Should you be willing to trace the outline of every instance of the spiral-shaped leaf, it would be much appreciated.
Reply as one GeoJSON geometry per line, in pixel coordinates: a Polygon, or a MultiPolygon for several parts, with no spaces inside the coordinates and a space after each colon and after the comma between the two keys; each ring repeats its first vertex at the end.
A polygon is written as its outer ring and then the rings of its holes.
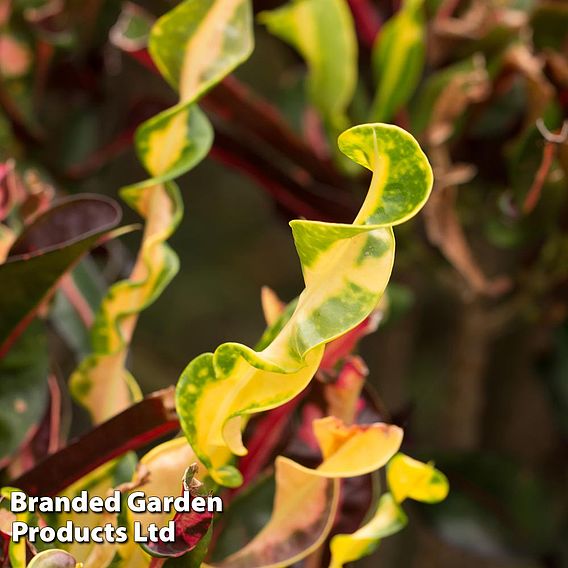
{"type": "Polygon", "coordinates": [[[237,455],[247,454],[240,437],[245,416],[282,405],[303,390],[311,380],[321,360],[326,343],[346,333],[367,317],[377,305],[389,281],[394,259],[394,239],[392,226],[403,222],[416,214],[428,197],[432,183],[432,172],[426,157],[412,136],[398,127],[381,124],[355,126],[339,137],[339,148],[350,158],[373,172],[370,188],[360,212],[352,225],[297,220],[290,222],[305,281],[305,287],[290,318],[265,348],[258,352],[238,343],[224,343],[215,352],[202,354],[192,361],[184,371],[177,386],[176,405],[188,441],[215,481],[223,485],[234,486],[241,483],[240,473],[226,462],[226,449],[237,455]]]}
{"type": "Polygon", "coordinates": [[[136,132],[136,149],[141,161],[152,177],[144,182],[124,188],[120,194],[145,220],[145,229],[139,253],[130,278],[116,284],[110,289],[101,306],[92,331],[93,353],[83,361],[72,377],[71,385],[75,398],[87,408],[96,422],[105,420],[127,407],[139,394],[138,386],[125,368],[126,355],[139,312],[154,301],[178,271],[178,257],[166,243],[182,218],[182,203],[178,188],[172,180],[191,169],[205,157],[211,147],[213,135],[210,122],[194,103],[204,92],[229,73],[251,53],[253,45],[250,0],[186,0],[157,21],[150,34],[149,50],[158,68],[171,85],[180,92],[180,103],[143,123],[136,132]]]}

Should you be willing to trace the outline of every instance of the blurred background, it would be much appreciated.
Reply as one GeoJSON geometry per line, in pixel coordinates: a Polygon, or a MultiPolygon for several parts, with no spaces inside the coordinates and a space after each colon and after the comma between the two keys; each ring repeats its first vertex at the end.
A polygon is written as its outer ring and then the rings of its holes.
{"type": "MultiPolygon", "coordinates": [[[[409,507],[411,522],[403,532],[382,542],[377,552],[357,565],[414,568],[438,567],[537,568],[568,566],[567,468],[568,400],[568,224],[566,136],[552,143],[544,135],[560,136],[568,101],[568,10],[565,2],[489,1],[425,2],[427,59],[420,84],[406,108],[392,118],[419,138],[439,177],[430,206],[416,218],[396,230],[397,256],[389,292],[390,314],[375,333],[363,339],[359,350],[369,369],[369,381],[392,421],[405,426],[405,452],[434,461],[450,478],[451,493],[441,505],[409,507]],[[465,77],[480,89],[464,101],[449,76],[470,64],[474,70],[488,73],[487,78],[465,77]],[[438,128],[451,128],[446,167],[423,122],[437,112],[438,128]],[[433,26],[443,9],[452,16],[446,28],[433,26]],[[551,143],[555,154],[546,172],[542,163],[551,143]],[[538,89],[549,83],[551,96],[538,89]],[[539,170],[543,182],[534,189],[539,170]],[[545,117],[538,130],[535,119],[545,117]],[[449,101],[439,103],[445,91],[449,101]]],[[[228,340],[254,345],[265,328],[260,301],[261,286],[270,286],[285,302],[293,299],[304,286],[287,221],[295,216],[256,179],[214,154],[179,181],[185,204],[185,218],[169,242],[181,258],[181,272],[140,318],[130,356],[131,370],[146,393],[175,383],[190,359],[228,340]]],[[[166,83],[108,41],[108,33],[121,8],[120,2],[70,2],[71,16],[43,21],[48,34],[60,34],[71,47],[60,48],[43,85],[41,110],[33,120],[49,138],[35,141],[5,105],[9,88],[3,85],[5,155],[15,156],[19,167],[33,167],[62,193],[99,192],[118,199],[118,188],[146,177],[130,145],[128,134],[139,121],[176,101],[166,83]],[[98,17],[79,23],[88,9],[97,9],[98,17]]],[[[313,113],[305,99],[305,64],[291,48],[257,25],[255,52],[235,76],[280,111],[296,134],[314,146],[313,113]]],[[[351,2],[356,24],[371,26],[360,38],[361,84],[351,109],[356,123],[369,99],[371,50],[363,38],[374,33],[400,9],[397,1],[351,2]]],[[[128,275],[141,237],[137,231],[107,245],[89,263],[99,267],[94,296],[102,294],[108,282],[128,275]]],[[[76,363],[62,333],[49,336],[63,378],[69,375],[76,363]]],[[[349,176],[349,198],[355,207],[362,201],[369,179],[349,176]]],[[[215,127],[236,143],[250,144],[213,113],[215,127]]],[[[157,17],[175,3],[149,0],[138,3],[157,17]]],[[[247,532],[231,531],[226,548],[235,548],[247,532]]],[[[267,511],[261,507],[250,510],[260,525],[267,511]]],[[[273,8],[279,2],[255,2],[255,10],[273,8]]],[[[125,222],[139,222],[135,214],[125,208],[125,222]]],[[[334,195],[338,188],[321,186],[318,191],[334,195]]],[[[27,38],[23,19],[17,31],[27,38]]]]}

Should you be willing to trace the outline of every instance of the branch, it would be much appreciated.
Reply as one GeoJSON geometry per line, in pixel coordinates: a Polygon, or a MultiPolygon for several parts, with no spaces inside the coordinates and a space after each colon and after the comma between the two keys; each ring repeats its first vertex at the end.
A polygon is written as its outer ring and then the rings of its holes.
{"type": "Polygon", "coordinates": [[[294,164],[303,168],[309,176],[323,183],[330,184],[336,189],[344,190],[347,186],[346,181],[336,170],[331,161],[319,157],[308,144],[293,131],[284,120],[278,109],[235,78],[231,76],[224,80],[202,100],[204,108],[211,110],[226,122],[232,125],[236,124],[247,132],[253,133],[258,138],[272,147],[294,164]]]}
{"type": "Polygon", "coordinates": [[[265,158],[247,143],[246,139],[240,137],[236,140],[229,134],[217,127],[214,145],[211,153],[212,157],[240,171],[262,186],[284,210],[289,216],[339,222],[350,222],[355,213],[355,206],[348,195],[339,195],[326,191],[329,187],[316,184],[307,179],[308,184],[303,184],[272,161],[265,158]]]}

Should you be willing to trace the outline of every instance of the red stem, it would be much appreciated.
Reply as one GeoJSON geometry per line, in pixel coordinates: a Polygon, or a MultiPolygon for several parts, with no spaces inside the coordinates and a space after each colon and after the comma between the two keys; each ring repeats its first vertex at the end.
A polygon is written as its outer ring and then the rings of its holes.
{"type": "Polygon", "coordinates": [[[556,152],[556,145],[552,142],[546,142],[544,147],[542,159],[541,163],[538,169],[533,182],[525,199],[523,206],[523,210],[526,215],[533,211],[541,197],[542,189],[553,163],[556,152]]]}
{"type": "Polygon", "coordinates": [[[377,35],[382,24],[380,16],[376,8],[370,0],[349,0],[349,5],[354,19],[358,37],[362,45],[368,49],[372,49],[377,35]]]}

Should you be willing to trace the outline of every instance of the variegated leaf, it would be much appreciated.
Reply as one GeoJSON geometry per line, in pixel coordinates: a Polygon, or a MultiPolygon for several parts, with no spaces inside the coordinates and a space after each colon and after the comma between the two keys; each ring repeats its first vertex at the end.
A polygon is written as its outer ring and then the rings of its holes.
{"type": "Polygon", "coordinates": [[[236,455],[247,454],[240,437],[246,416],[282,405],[304,389],[317,369],[327,343],[346,333],[366,318],[376,307],[388,283],[394,259],[394,240],[392,226],[403,222],[416,214],[428,197],[432,183],[432,173],[426,157],[413,137],[398,127],[380,124],[369,124],[352,128],[339,137],[339,147],[352,160],[374,172],[367,197],[353,225],[347,225],[307,221],[292,221],[291,225],[304,276],[305,286],[292,314],[260,352],[236,343],[224,343],[213,353],[206,353],[193,360],[183,372],[176,390],[176,404],[183,428],[190,444],[215,481],[223,485],[236,486],[242,481],[239,472],[227,462],[223,450],[228,448],[236,455]]]}
{"type": "Polygon", "coordinates": [[[153,302],[178,271],[178,257],[166,242],[176,228],[182,217],[182,203],[178,188],[172,180],[191,169],[205,157],[211,147],[213,135],[210,123],[195,103],[204,92],[229,73],[250,55],[253,45],[250,0],[186,0],[157,21],[150,33],[149,50],[158,68],[180,95],[180,103],[143,123],[136,132],[136,147],[139,157],[151,176],[149,180],[124,188],[120,194],[146,221],[144,234],[137,259],[130,278],[114,285],[103,301],[92,331],[93,353],[83,361],[72,377],[71,386],[74,397],[89,410],[95,423],[104,421],[125,408],[139,396],[139,390],[133,378],[126,369],[125,362],[129,345],[136,325],[139,312],[153,302]]]}
{"type": "Polygon", "coordinates": [[[399,503],[408,498],[427,503],[436,503],[445,499],[449,490],[447,477],[430,463],[423,463],[399,452],[389,463],[387,469],[387,480],[394,499],[399,503]]]}
{"type": "Polygon", "coordinates": [[[378,85],[371,111],[371,119],[378,121],[391,121],[398,110],[407,103],[414,91],[421,76],[425,60],[425,23],[422,11],[423,0],[404,0],[401,10],[382,27],[374,46],[372,55],[374,76],[378,85]]]}
{"type": "Polygon", "coordinates": [[[381,539],[396,533],[403,529],[407,523],[407,517],[399,504],[408,497],[425,503],[435,503],[444,499],[448,493],[448,483],[444,474],[434,468],[432,464],[425,464],[398,452],[387,465],[387,479],[390,491],[382,496],[377,509],[371,520],[352,534],[339,534],[333,537],[330,545],[332,557],[329,568],[342,568],[344,564],[357,560],[372,553],[379,544],[381,539]]]}

